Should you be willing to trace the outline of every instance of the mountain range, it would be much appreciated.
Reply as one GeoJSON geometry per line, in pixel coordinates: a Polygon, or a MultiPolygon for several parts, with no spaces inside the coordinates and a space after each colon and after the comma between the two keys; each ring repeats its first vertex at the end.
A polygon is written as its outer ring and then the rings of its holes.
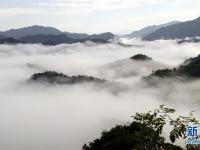
{"type": "Polygon", "coordinates": [[[152,79],[156,77],[165,79],[168,78],[173,78],[177,80],[183,81],[187,81],[193,79],[199,79],[200,77],[200,55],[196,56],[198,57],[193,57],[185,60],[181,65],[175,68],[171,69],[161,69],[154,71],[153,72],[151,75],[146,78],[147,79],[152,79]]]}
{"type": "Polygon", "coordinates": [[[2,35],[0,35],[0,39],[2,39],[7,38],[2,35]]]}
{"type": "Polygon", "coordinates": [[[35,25],[33,26],[16,29],[12,29],[4,32],[0,32],[0,44],[7,43],[11,44],[22,43],[38,43],[50,45],[55,45],[65,43],[69,44],[78,42],[82,42],[91,41],[99,43],[106,43],[112,40],[115,36],[115,35],[109,32],[107,32],[99,34],[93,34],[91,35],[83,33],[75,33],[63,32],[55,28],[51,27],[47,27],[35,25]]]}
{"type": "Polygon", "coordinates": [[[16,29],[12,29],[4,32],[0,32],[0,35],[7,37],[11,37],[16,39],[29,35],[33,35],[40,34],[47,35],[52,34],[57,35],[62,34],[62,31],[59,30],[55,28],[51,27],[46,27],[35,25],[33,26],[27,27],[16,29]]]}
{"type": "Polygon", "coordinates": [[[148,35],[163,27],[167,27],[181,22],[177,21],[173,21],[171,22],[159,25],[155,25],[149,26],[146,27],[141,29],[142,30],[135,31],[127,35],[126,36],[130,38],[143,38],[148,35]]]}
{"type": "MultiPolygon", "coordinates": [[[[6,31],[0,31],[0,44],[9,43],[7,44],[28,43],[39,43],[49,45],[55,45],[64,43],[69,44],[79,42],[83,42],[90,41],[98,43],[107,43],[113,41],[113,39],[117,36],[110,32],[107,32],[99,34],[94,34],[90,35],[85,33],[76,33],[64,32],[53,27],[47,27],[35,25],[31,26],[17,29],[13,29],[6,31]]],[[[186,37],[193,38],[200,37],[200,16],[199,18],[189,21],[184,22],[174,21],[165,24],[149,26],[142,29],[138,31],[135,31],[130,34],[121,37],[136,38],[140,38],[145,41],[150,41],[162,39],[178,39],[185,40],[186,37]]],[[[190,42],[196,41],[194,42],[198,42],[200,41],[194,39],[190,42]]]]}
{"type": "Polygon", "coordinates": [[[97,35],[93,35],[83,38],[72,38],[65,34],[57,34],[59,35],[49,34],[50,35],[41,34],[31,35],[25,36],[19,39],[20,41],[24,41],[26,43],[33,43],[33,44],[37,43],[41,43],[47,45],[56,45],[65,43],[66,44],[70,44],[74,43],[81,42],[91,41],[97,43],[106,43],[113,38],[114,38],[114,35],[111,33],[104,33],[97,35]]]}
{"type": "Polygon", "coordinates": [[[200,17],[198,18],[190,21],[182,22],[166,27],[163,27],[159,29],[152,33],[151,33],[143,38],[143,40],[154,41],[152,40],[167,39],[184,39],[188,37],[191,38],[191,37],[195,37],[200,36],[200,17]]]}

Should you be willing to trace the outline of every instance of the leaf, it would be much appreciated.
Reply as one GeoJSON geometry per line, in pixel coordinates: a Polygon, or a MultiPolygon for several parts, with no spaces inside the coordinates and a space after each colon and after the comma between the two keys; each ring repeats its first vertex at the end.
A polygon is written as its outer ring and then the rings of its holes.
{"type": "Polygon", "coordinates": [[[180,129],[178,132],[178,134],[181,138],[182,137],[182,133],[180,129]]]}
{"type": "Polygon", "coordinates": [[[171,142],[174,143],[176,139],[176,137],[172,134],[171,133],[170,138],[171,142]]]}

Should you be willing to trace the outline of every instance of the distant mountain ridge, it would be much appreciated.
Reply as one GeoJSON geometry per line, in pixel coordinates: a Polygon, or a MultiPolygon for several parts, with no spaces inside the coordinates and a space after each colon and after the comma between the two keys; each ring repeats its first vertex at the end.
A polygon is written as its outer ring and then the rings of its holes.
{"type": "MultiPolygon", "coordinates": [[[[116,38],[117,36],[110,32],[100,33],[102,34],[96,34],[76,33],[64,32],[53,27],[47,27],[36,25],[17,29],[13,29],[6,31],[0,31],[0,36],[1,42],[0,44],[4,44],[4,42],[9,44],[24,43],[40,43],[44,44],[55,45],[65,43],[69,43],[69,44],[73,43],[80,42],[92,41],[98,43],[107,43],[117,39],[116,38]]],[[[138,31],[135,31],[128,35],[120,36],[118,37],[126,37],[131,38],[135,37],[140,38],[145,41],[150,41],[162,39],[177,39],[184,40],[183,42],[195,42],[199,42],[199,40],[192,40],[188,41],[188,40],[185,41],[186,37],[193,38],[200,37],[200,16],[199,18],[189,21],[184,22],[174,21],[165,24],[149,26],[142,29],[138,31]]]]}
{"type": "Polygon", "coordinates": [[[91,41],[99,43],[106,43],[114,39],[115,35],[109,32],[107,32],[99,34],[93,34],[91,35],[83,33],[77,33],[63,32],[55,28],[51,27],[47,27],[35,25],[33,26],[16,29],[12,29],[4,32],[0,32],[1,45],[5,40],[5,44],[6,43],[16,44],[17,42],[22,43],[39,43],[51,45],[55,45],[65,43],[69,43],[69,44],[78,42],[82,42],[91,41]]]}
{"type": "Polygon", "coordinates": [[[78,39],[89,38],[99,38],[101,35],[103,39],[104,38],[107,36],[105,35],[111,32],[107,32],[99,34],[94,34],[90,35],[85,33],[76,33],[64,32],[53,27],[47,27],[36,25],[33,26],[25,27],[17,29],[11,29],[7,31],[3,32],[4,31],[0,31],[0,35],[6,37],[11,37],[17,39],[27,36],[42,34],[45,35],[55,35],[64,34],[68,36],[70,38],[78,39]]]}
{"type": "Polygon", "coordinates": [[[141,29],[142,30],[135,31],[130,34],[126,35],[126,36],[130,38],[135,38],[133,37],[138,38],[142,38],[146,36],[151,33],[152,33],[161,28],[164,27],[170,26],[181,22],[178,21],[173,21],[171,22],[159,25],[155,25],[149,26],[146,27],[141,29]]]}
{"type": "Polygon", "coordinates": [[[28,43],[36,44],[39,43],[47,45],[56,45],[64,43],[70,44],[73,43],[78,42],[78,40],[70,38],[64,34],[55,35],[53,34],[46,35],[42,34],[37,34],[35,35],[31,35],[20,38],[20,40],[25,42],[28,43]]]}
{"type": "Polygon", "coordinates": [[[47,27],[35,25],[33,26],[27,27],[16,29],[11,29],[7,31],[3,32],[0,32],[0,34],[6,37],[10,37],[18,39],[19,38],[29,35],[43,34],[45,35],[52,34],[59,35],[57,34],[62,34],[62,31],[59,30],[55,28],[51,27],[47,27]]]}
{"type": "Polygon", "coordinates": [[[166,27],[161,28],[150,34],[144,37],[143,40],[151,41],[155,40],[164,39],[185,39],[187,37],[193,37],[200,36],[200,16],[199,18],[189,21],[183,22],[173,25],[166,27]]]}
{"type": "Polygon", "coordinates": [[[64,34],[71,38],[78,39],[82,39],[90,37],[91,36],[85,33],[75,33],[65,32],[62,34],[64,34]]]}
{"type": "Polygon", "coordinates": [[[64,34],[55,35],[51,34],[47,35],[40,34],[27,36],[21,38],[18,40],[28,43],[36,44],[39,43],[47,45],[51,45],[66,44],[70,44],[74,43],[81,42],[91,41],[97,43],[108,43],[109,41],[109,39],[113,38],[113,34],[111,33],[102,33],[104,34],[100,34],[95,37],[96,36],[90,36],[87,38],[79,38],[81,39],[75,38],[71,38],[64,34]]]}
{"type": "Polygon", "coordinates": [[[17,44],[22,43],[20,44],[26,43],[24,41],[13,39],[15,38],[0,38],[0,44],[17,44]]]}
{"type": "Polygon", "coordinates": [[[7,38],[2,35],[0,35],[0,39],[4,39],[7,38]]]}

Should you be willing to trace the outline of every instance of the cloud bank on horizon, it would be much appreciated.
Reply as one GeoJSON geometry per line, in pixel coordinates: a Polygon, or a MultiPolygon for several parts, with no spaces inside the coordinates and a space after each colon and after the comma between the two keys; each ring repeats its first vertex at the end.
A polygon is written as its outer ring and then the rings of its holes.
{"type": "Polygon", "coordinates": [[[41,1],[37,0],[31,0],[27,1],[23,0],[12,0],[4,1],[6,0],[1,0],[0,13],[0,30],[6,30],[12,28],[22,27],[31,25],[36,24],[48,26],[54,26],[66,31],[75,32],[82,32],[93,33],[109,31],[117,33],[128,32],[141,28],[148,25],[165,23],[174,20],[178,20],[182,21],[193,19],[199,16],[200,12],[199,8],[200,2],[197,0],[167,0],[163,1],[157,0],[126,0],[122,1],[118,0],[52,0],[45,0],[41,1]]]}

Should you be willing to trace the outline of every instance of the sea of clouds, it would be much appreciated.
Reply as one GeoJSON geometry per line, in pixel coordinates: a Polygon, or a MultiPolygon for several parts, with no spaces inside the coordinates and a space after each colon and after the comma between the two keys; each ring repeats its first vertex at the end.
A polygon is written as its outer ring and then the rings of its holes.
{"type": "Polygon", "coordinates": [[[107,44],[81,43],[52,46],[34,45],[30,44],[8,45],[0,45],[0,67],[1,71],[0,76],[0,149],[7,150],[80,150],[83,144],[98,138],[103,130],[108,130],[112,127],[118,124],[125,124],[132,121],[131,116],[138,112],[143,112],[157,108],[160,104],[165,104],[170,107],[177,109],[177,113],[183,115],[188,114],[191,110],[195,110],[198,116],[200,103],[199,99],[200,81],[193,81],[185,83],[179,81],[159,80],[155,82],[163,82],[157,86],[152,86],[145,83],[141,78],[152,73],[153,70],[165,68],[172,68],[181,64],[185,59],[197,56],[200,52],[200,44],[187,44],[179,45],[174,41],[164,41],[146,42],[131,40],[122,41],[129,46],[113,43],[107,44]],[[46,71],[54,71],[61,72],[67,75],[89,75],[118,83],[111,86],[101,86],[94,84],[58,85],[35,84],[27,82],[32,74],[46,71]],[[127,59],[137,54],[144,54],[154,59],[150,62],[138,62],[127,59]]]}

